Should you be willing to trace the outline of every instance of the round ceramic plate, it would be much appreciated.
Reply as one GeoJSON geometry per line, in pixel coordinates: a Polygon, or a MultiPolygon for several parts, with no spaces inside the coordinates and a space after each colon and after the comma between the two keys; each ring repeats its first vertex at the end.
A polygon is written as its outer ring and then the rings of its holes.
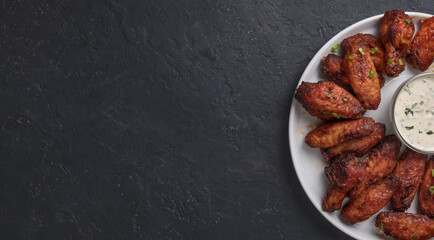
{"type": "MultiPolygon", "coordinates": [[[[326,212],[322,210],[322,200],[328,189],[328,181],[324,173],[325,161],[321,155],[319,149],[310,148],[304,142],[305,135],[319,124],[320,122],[316,117],[310,116],[300,103],[293,99],[290,112],[289,121],[289,140],[292,159],[296,173],[304,190],[317,209],[325,218],[342,231],[354,238],[359,239],[384,239],[383,234],[377,230],[374,224],[376,214],[366,221],[352,225],[347,224],[339,217],[340,211],[336,211],[332,213],[326,212]]],[[[379,37],[379,30],[380,26],[379,19],[384,15],[382,14],[365,19],[354,24],[342,31],[325,44],[317,53],[313,58],[302,75],[298,85],[300,85],[302,81],[315,82],[325,79],[320,70],[320,64],[323,56],[328,55],[331,51],[332,46],[346,38],[358,33],[369,33],[379,37]]],[[[394,91],[404,81],[415,75],[421,73],[407,64],[406,70],[401,73],[398,77],[392,78],[386,78],[385,86],[381,90],[381,102],[377,110],[370,110],[365,113],[365,116],[374,118],[376,122],[380,122],[386,124],[387,134],[392,134],[393,130],[389,118],[389,109],[394,91]]],[[[411,12],[407,12],[415,24],[417,32],[420,26],[419,20],[431,17],[432,15],[423,13],[411,12]]],[[[416,212],[416,204],[417,200],[416,198],[408,212],[416,212]]],[[[434,68],[432,64],[426,72],[433,72],[434,68]]],[[[383,210],[390,209],[387,205],[383,210]]]]}

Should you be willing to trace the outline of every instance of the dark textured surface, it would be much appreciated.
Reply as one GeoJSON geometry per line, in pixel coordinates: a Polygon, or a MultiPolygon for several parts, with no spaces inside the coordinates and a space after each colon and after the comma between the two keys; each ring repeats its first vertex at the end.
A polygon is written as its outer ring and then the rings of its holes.
{"type": "Polygon", "coordinates": [[[289,108],[294,89],[304,69],[319,48],[338,32],[357,21],[393,8],[433,13],[433,1],[395,1],[391,3],[332,1],[251,1],[10,1],[0,2],[0,99],[1,103],[0,120],[0,239],[350,239],[324,219],[314,208],[302,189],[292,166],[288,145],[287,128],[289,108]]]}

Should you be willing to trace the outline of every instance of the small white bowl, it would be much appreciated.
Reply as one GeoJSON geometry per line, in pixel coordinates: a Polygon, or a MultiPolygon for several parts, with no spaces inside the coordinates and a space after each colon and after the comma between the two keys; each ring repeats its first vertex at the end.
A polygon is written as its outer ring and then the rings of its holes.
{"type": "MultiPolygon", "coordinates": [[[[402,83],[396,90],[393,96],[392,101],[392,106],[390,109],[390,118],[395,134],[401,141],[403,143],[408,147],[413,150],[420,153],[427,154],[434,154],[434,151],[425,150],[421,149],[416,146],[411,144],[400,132],[397,126],[397,122],[395,118],[395,106],[397,99],[397,98],[402,91],[404,91],[403,87],[414,81],[423,77],[429,76],[433,76],[434,78],[434,73],[423,73],[417,75],[402,83]]],[[[434,140],[432,142],[433,146],[434,144],[434,140]]],[[[433,138],[434,139],[434,135],[433,138]]]]}

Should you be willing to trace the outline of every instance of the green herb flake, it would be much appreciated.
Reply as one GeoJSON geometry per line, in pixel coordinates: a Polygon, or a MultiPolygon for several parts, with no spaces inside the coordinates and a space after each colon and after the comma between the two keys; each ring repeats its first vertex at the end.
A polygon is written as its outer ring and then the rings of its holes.
{"type": "Polygon", "coordinates": [[[405,108],[405,115],[407,116],[409,114],[414,115],[414,112],[409,108],[405,108]]]}
{"type": "Polygon", "coordinates": [[[339,44],[334,44],[336,45],[332,46],[331,50],[332,52],[336,52],[338,50],[339,44]]]}
{"type": "Polygon", "coordinates": [[[419,130],[419,134],[423,132],[424,131],[419,130]]]}
{"type": "Polygon", "coordinates": [[[418,104],[423,105],[424,103],[424,101],[422,101],[418,104]]]}
{"type": "Polygon", "coordinates": [[[358,78],[358,76],[356,75],[353,76],[356,78],[358,78]]]}
{"type": "Polygon", "coordinates": [[[347,102],[349,101],[345,98],[341,99],[344,101],[342,102],[347,102]]]}
{"type": "Polygon", "coordinates": [[[373,47],[375,48],[371,48],[371,53],[374,54],[378,51],[378,47],[373,47]]]}
{"type": "Polygon", "coordinates": [[[412,94],[412,93],[408,87],[404,88],[404,90],[405,91],[410,95],[412,94]]]}
{"type": "Polygon", "coordinates": [[[347,58],[350,60],[354,60],[354,56],[352,55],[351,55],[347,58]]]}
{"type": "Polygon", "coordinates": [[[375,71],[372,69],[369,74],[368,78],[373,78],[375,75],[375,71]]]}
{"type": "Polygon", "coordinates": [[[433,195],[434,193],[434,186],[430,186],[429,189],[430,194],[433,195]]]}
{"type": "Polygon", "coordinates": [[[335,118],[340,119],[341,115],[340,115],[336,113],[332,113],[332,114],[335,118]]]}
{"type": "Polygon", "coordinates": [[[327,115],[327,111],[323,111],[323,114],[326,115],[327,115]]]}
{"type": "Polygon", "coordinates": [[[411,107],[411,109],[415,109],[413,108],[416,107],[418,103],[414,103],[411,107]]]}
{"type": "Polygon", "coordinates": [[[391,59],[388,59],[387,61],[388,63],[392,63],[395,62],[391,59]]]}
{"type": "Polygon", "coordinates": [[[360,55],[365,55],[365,54],[362,48],[358,48],[358,51],[362,54],[360,55]]]}
{"type": "Polygon", "coordinates": [[[413,126],[405,126],[406,129],[409,130],[413,129],[415,127],[413,126]]]}
{"type": "Polygon", "coordinates": [[[434,134],[432,133],[434,132],[430,130],[425,134],[430,135],[434,134]]]}
{"type": "Polygon", "coordinates": [[[406,19],[404,20],[407,24],[411,24],[412,23],[410,19],[406,19]]]}
{"type": "Polygon", "coordinates": [[[326,95],[328,98],[332,97],[332,94],[330,93],[326,95]]]}
{"type": "Polygon", "coordinates": [[[401,59],[399,59],[399,63],[401,67],[402,66],[404,65],[401,59]]]}
{"type": "Polygon", "coordinates": [[[434,177],[434,169],[432,169],[432,177],[434,177]]]}

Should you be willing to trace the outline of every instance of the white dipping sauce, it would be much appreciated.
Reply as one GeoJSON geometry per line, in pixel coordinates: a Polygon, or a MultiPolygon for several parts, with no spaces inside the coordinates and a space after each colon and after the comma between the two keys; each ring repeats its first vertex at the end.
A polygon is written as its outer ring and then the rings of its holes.
{"type": "Polygon", "coordinates": [[[403,140],[417,150],[428,152],[434,152],[434,75],[426,75],[409,82],[409,83],[402,87],[396,98],[394,109],[394,118],[397,129],[403,140]]]}

